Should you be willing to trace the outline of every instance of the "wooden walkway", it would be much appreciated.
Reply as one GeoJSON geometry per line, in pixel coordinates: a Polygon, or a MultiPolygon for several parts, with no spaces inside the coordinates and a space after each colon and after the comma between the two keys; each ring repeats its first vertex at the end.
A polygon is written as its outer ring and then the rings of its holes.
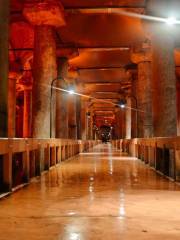
{"type": "Polygon", "coordinates": [[[86,240],[111,240],[115,239],[124,240],[159,240],[180,240],[180,187],[176,184],[158,175],[138,160],[129,157],[112,148],[111,144],[97,145],[91,152],[81,154],[59,165],[43,175],[41,178],[35,180],[28,186],[20,190],[8,197],[0,200],[0,240],[86,240]]]}

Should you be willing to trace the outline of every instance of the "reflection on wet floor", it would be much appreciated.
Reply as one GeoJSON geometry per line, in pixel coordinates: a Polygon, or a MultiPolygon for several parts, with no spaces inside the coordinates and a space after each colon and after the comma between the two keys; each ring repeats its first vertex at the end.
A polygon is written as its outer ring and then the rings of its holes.
{"type": "Polygon", "coordinates": [[[78,240],[81,239],[139,239],[179,239],[180,233],[180,209],[179,205],[180,195],[180,187],[176,184],[158,175],[151,169],[135,158],[131,158],[112,148],[110,144],[96,146],[90,153],[83,153],[63,163],[42,176],[40,180],[33,181],[31,185],[5,199],[0,202],[0,239],[46,239],[78,240]]]}

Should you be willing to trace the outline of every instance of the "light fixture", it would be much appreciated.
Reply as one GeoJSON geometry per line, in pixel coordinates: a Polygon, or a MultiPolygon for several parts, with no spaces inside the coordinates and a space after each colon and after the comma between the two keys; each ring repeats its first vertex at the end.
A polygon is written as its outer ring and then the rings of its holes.
{"type": "Polygon", "coordinates": [[[124,99],[120,99],[118,103],[118,106],[122,107],[120,108],[125,108],[126,104],[126,100],[124,99]]]}
{"type": "Polygon", "coordinates": [[[125,104],[121,104],[120,106],[121,108],[125,108],[125,104]]]}
{"type": "Polygon", "coordinates": [[[170,17],[166,19],[166,22],[168,25],[172,25],[176,24],[177,21],[175,17],[170,17]]]}
{"type": "Polygon", "coordinates": [[[72,94],[71,95],[75,93],[73,89],[72,89],[68,91],[70,93],[68,94],[72,94]]]}
{"type": "Polygon", "coordinates": [[[72,85],[71,83],[68,87],[67,92],[71,95],[75,94],[75,91],[73,83],[72,85]]]}

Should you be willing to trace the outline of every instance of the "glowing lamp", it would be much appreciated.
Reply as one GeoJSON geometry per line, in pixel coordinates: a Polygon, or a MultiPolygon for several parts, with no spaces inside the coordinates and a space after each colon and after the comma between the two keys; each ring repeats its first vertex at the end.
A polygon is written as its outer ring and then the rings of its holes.
{"type": "Polygon", "coordinates": [[[177,22],[176,18],[172,17],[169,17],[166,21],[166,22],[168,25],[172,25],[176,24],[176,20],[177,22]]]}
{"type": "Polygon", "coordinates": [[[71,89],[70,91],[69,89],[69,94],[71,94],[71,95],[75,93],[73,89],[71,89]]]}
{"type": "Polygon", "coordinates": [[[121,104],[120,106],[121,108],[125,108],[125,104],[121,104]]]}
{"type": "Polygon", "coordinates": [[[119,99],[118,106],[120,106],[121,108],[125,108],[126,106],[126,100],[125,99],[121,99],[120,101],[119,99]]]}

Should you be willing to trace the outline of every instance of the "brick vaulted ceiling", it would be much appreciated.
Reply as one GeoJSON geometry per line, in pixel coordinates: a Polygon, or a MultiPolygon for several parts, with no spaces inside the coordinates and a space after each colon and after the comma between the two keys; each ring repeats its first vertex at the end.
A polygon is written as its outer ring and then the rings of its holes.
{"type": "MultiPolygon", "coordinates": [[[[61,54],[61,48],[76,49],[79,54],[69,59],[70,70],[77,71],[76,78],[78,89],[81,93],[102,98],[117,100],[122,96],[130,92],[131,86],[131,73],[136,71],[136,66],[131,62],[130,55],[131,51],[134,47],[141,46],[146,39],[140,19],[111,13],[108,9],[113,8],[119,8],[128,11],[144,14],[146,9],[146,0],[60,0],[65,10],[66,24],[64,27],[57,29],[56,34],[58,52],[61,54]]],[[[13,49],[20,48],[32,49],[32,51],[19,51],[14,54],[22,60],[26,56],[29,60],[33,51],[33,27],[26,22],[22,15],[22,11],[25,0],[11,0],[11,17],[10,44],[13,49]]],[[[95,101],[94,108],[98,105],[98,109],[109,117],[109,109],[102,104],[102,108],[95,101]]],[[[178,49],[176,49],[176,64],[180,67],[180,55],[178,49]]],[[[13,58],[12,53],[10,58],[13,58]]]]}

